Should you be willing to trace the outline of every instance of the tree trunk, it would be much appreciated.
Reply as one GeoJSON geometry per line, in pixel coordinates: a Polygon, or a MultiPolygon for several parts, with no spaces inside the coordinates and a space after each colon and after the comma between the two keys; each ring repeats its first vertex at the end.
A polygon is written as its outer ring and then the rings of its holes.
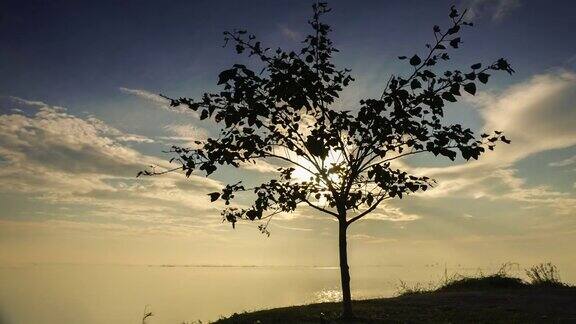
{"type": "Polygon", "coordinates": [[[346,238],[347,224],[345,219],[339,221],[339,247],[340,269],[341,275],[342,297],[343,314],[342,315],[343,318],[352,318],[353,316],[351,299],[350,284],[350,277],[347,256],[347,236],[346,238]]]}

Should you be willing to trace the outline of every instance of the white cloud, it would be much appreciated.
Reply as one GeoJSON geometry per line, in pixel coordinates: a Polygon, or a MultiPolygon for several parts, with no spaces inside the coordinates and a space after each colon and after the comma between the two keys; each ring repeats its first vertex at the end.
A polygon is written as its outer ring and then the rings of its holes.
{"type": "Polygon", "coordinates": [[[576,117],[576,74],[565,71],[560,72],[538,75],[525,82],[512,87],[493,99],[490,103],[482,107],[482,114],[486,123],[484,129],[489,130],[503,130],[507,136],[513,140],[513,144],[499,150],[494,154],[490,155],[490,159],[494,159],[499,163],[512,163],[535,153],[555,149],[565,148],[576,145],[576,128],[574,124],[576,117]]]}
{"type": "Polygon", "coordinates": [[[571,157],[560,161],[554,162],[549,163],[549,166],[556,167],[562,167],[571,165],[576,163],[576,155],[571,157]]]}
{"type": "Polygon", "coordinates": [[[291,29],[286,26],[282,25],[280,25],[279,28],[282,34],[289,39],[293,41],[300,41],[302,38],[300,34],[300,33],[291,29]]]}
{"type": "MultiPolygon", "coordinates": [[[[13,102],[26,106],[27,116],[19,113],[0,114],[0,156],[3,162],[0,171],[0,192],[23,195],[38,202],[38,208],[42,209],[42,203],[56,206],[75,207],[70,221],[78,221],[89,215],[91,221],[102,220],[116,224],[131,220],[152,226],[188,226],[204,224],[220,224],[216,205],[208,203],[207,192],[219,190],[222,185],[217,181],[193,175],[188,179],[179,174],[172,174],[161,177],[135,179],[135,173],[149,165],[169,167],[165,160],[143,154],[125,145],[126,141],[149,142],[146,136],[125,133],[92,116],[81,118],[68,113],[65,109],[51,106],[40,102],[32,102],[17,98],[10,98],[10,102],[1,104],[9,106],[13,102]],[[206,213],[214,217],[203,217],[206,213]]],[[[46,217],[62,217],[68,213],[62,210],[46,217]]]]}
{"type": "Polygon", "coordinates": [[[120,141],[125,142],[148,143],[152,143],[155,141],[145,136],[133,134],[126,134],[128,135],[118,137],[117,139],[120,141]]]}
{"type": "MultiPolygon", "coordinates": [[[[194,141],[205,141],[209,136],[208,131],[202,128],[197,127],[191,124],[171,124],[164,127],[164,128],[176,136],[171,136],[161,137],[162,140],[171,141],[184,142],[184,146],[191,147],[199,147],[194,141]]],[[[266,173],[276,172],[278,167],[278,166],[262,160],[258,160],[253,163],[242,163],[241,168],[248,170],[266,173]]]]}
{"type": "Polygon", "coordinates": [[[392,206],[388,204],[383,203],[376,208],[373,212],[367,215],[362,219],[380,220],[384,221],[399,222],[413,221],[422,218],[418,215],[404,212],[398,207],[392,206]]]}
{"type": "Polygon", "coordinates": [[[174,107],[170,107],[170,100],[167,99],[157,94],[152,93],[148,91],[140,89],[135,89],[120,87],[119,90],[124,93],[136,96],[150,102],[160,109],[168,111],[192,115],[198,117],[198,115],[195,111],[188,109],[183,106],[174,107]]]}
{"type": "MultiPolygon", "coordinates": [[[[417,195],[422,197],[437,198],[449,196],[496,199],[508,199],[535,205],[550,207],[563,214],[569,213],[576,205],[576,199],[565,193],[558,192],[547,186],[527,186],[524,179],[520,178],[514,168],[515,163],[535,154],[552,150],[566,148],[576,145],[576,128],[573,123],[576,119],[576,74],[564,70],[559,72],[537,75],[525,82],[513,86],[499,94],[482,93],[476,103],[485,122],[484,131],[501,130],[513,141],[510,145],[499,144],[494,152],[489,152],[479,160],[464,164],[440,168],[415,168],[414,172],[435,177],[439,183],[435,188],[417,195]]],[[[569,163],[569,161],[562,161],[555,164],[569,163]]]]}
{"type": "Polygon", "coordinates": [[[490,17],[493,21],[498,21],[502,19],[513,11],[521,6],[520,0],[472,0],[464,2],[464,7],[469,9],[468,14],[469,19],[478,19],[486,16],[490,17]]]}
{"type": "Polygon", "coordinates": [[[527,187],[524,179],[520,178],[516,175],[517,171],[510,169],[495,171],[494,179],[500,181],[507,186],[507,191],[501,194],[492,194],[491,199],[509,199],[530,204],[524,207],[539,206],[547,206],[553,208],[560,214],[572,214],[576,206],[576,198],[565,192],[559,192],[548,186],[541,185],[539,186],[527,187]]]}
{"type": "Polygon", "coordinates": [[[509,166],[527,157],[540,152],[570,147],[576,144],[576,127],[572,126],[576,118],[576,73],[562,71],[557,73],[537,75],[525,82],[513,86],[499,94],[480,93],[475,103],[480,108],[480,113],[484,120],[484,131],[489,132],[496,130],[504,131],[505,136],[513,141],[511,145],[499,144],[494,152],[487,152],[479,161],[443,168],[425,168],[420,171],[429,171],[438,174],[446,174],[473,169],[501,167],[509,166]]]}
{"type": "Polygon", "coordinates": [[[200,146],[194,142],[197,141],[205,141],[209,136],[209,132],[205,129],[195,126],[191,124],[172,124],[164,126],[164,129],[169,132],[172,136],[162,136],[157,138],[171,145],[179,145],[192,148],[196,148],[200,146]]]}
{"type": "Polygon", "coordinates": [[[399,241],[397,240],[399,239],[384,237],[380,237],[371,235],[363,234],[350,234],[348,237],[349,240],[354,241],[359,241],[367,243],[375,244],[384,243],[391,243],[399,241]]]}
{"type": "Polygon", "coordinates": [[[186,141],[202,140],[206,140],[208,138],[208,134],[207,130],[200,128],[190,124],[172,124],[164,126],[164,128],[169,131],[176,135],[176,138],[182,139],[186,141]]]}
{"type": "Polygon", "coordinates": [[[309,232],[315,230],[311,228],[306,228],[290,226],[281,225],[276,222],[273,223],[271,223],[272,227],[277,227],[283,229],[296,231],[300,231],[309,232]]]}
{"type": "Polygon", "coordinates": [[[29,106],[43,107],[48,106],[43,102],[41,101],[29,100],[17,97],[11,96],[9,96],[5,98],[7,98],[12,101],[16,103],[23,104],[29,106]]]}
{"type": "Polygon", "coordinates": [[[119,89],[123,92],[129,94],[137,96],[155,103],[160,106],[169,109],[169,106],[170,102],[168,99],[164,98],[159,95],[149,92],[145,90],[120,87],[119,89]]]}
{"type": "Polygon", "coordinates": [[[141,157],[138,152],[119,143],[127,140],[150,141],[147,137],[122,132],[93,117],[83,119],[69,114],[62,108],[53,107],[46,105],[42,106],[35,104],[38,108],[35,113],[29,116],[20,114],[6,114],[0,115],[0,154],[13,164],[18,165],[26,163],[34,163],[40,169],[65,170],[70,173],[101,173],[115,175],[129,175],[124,171],[129,167],[135,168],[153,162],[149,157],[141,157]]]}
{"type": "Polygon", "coordinates": [[[263,160],[256,160],[255,163],[247,162],[248,163],[243,163],[241,164],[241,168],[248,170],[255,171],[263,173],[270,173],[279,172],[276,170],[280,167],[277,165],[272,164],[263,160]]]}

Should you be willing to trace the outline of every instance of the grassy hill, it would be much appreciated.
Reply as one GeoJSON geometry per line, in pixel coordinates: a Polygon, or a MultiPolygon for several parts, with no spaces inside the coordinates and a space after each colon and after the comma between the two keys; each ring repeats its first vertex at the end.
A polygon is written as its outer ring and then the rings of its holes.
{"type": "Polygon", "coordinates": [[[324,303],[280,308],[233,315],[215,322],[220,324],[239,323],[408,323],[567,323],[576,323],[576,287],[563,284],[553,276],[532,278],[529,283],[500,272],[492,275],[477,277],[460,277],[449,280],[433,290],[425,290],[417,288],[406,288],[403,294],[397,297],[354,301],[354,310],[357,318],[349,322],[339,319],[341,303],[324,303]]]}

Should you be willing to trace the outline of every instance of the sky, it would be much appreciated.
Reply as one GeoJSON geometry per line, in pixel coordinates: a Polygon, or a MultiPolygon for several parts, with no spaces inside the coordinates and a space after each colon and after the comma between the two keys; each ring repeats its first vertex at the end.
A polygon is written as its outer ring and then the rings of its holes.
{"type": "MultiPolygon", "coordinates": [[[[222,184],[244,179],[255,183],[273,176],[274,165],[218,171],[213,177],[172,175],[150,178],[135,178],[136,172],[150,165],[165,166],[169,156],[163,153],[172,143],[181,145],[216,134],[218,130],[184,109],[171,109],[159,94],[194,97],[217,88],[217,73],[235,63],[249,62],[224,46],[222,31],[238,28],[249,29],[268,47],[297,48],[309,29],[306,22],[311,12],[311,1],[2,1],[0,5],[0,263],[228,264],[245,265],[337,265],[337,223],[306,208],[274,219],[271,237],[262,236],[254,223],[241,223],[234,230],[220,219],[221,204],[210,204],[207,193],[219,190],[222,184]]],[[[453,54],[453,66],[464,66],[506,57],[517,72],[512,76],[497,74],[476,94],[448,107],[448,117],[476,130],[502,129],[513,142],[475,162],[457,161],[453,163],[426,158],[405,160],[406,166],[435,178],[439,184],[432,190],[380,206],[371,217],[354,224],[350,230],[350,265],[451,263],[455,264],[488,265],[510,261],[530,264],[549,260],[574,271],[571,275],[576,281],[575,257],[571,247],[576,245],[576,43],[573,1],[469,0],[455,2],[459,8],[467,8],[474,27],[464,32],[462,48],[453,54]]],[[[351,68],[355,81],[334,108],[357,110],[359,99],[379,96],[389,75],[407,72],[396,56],[425,52],[424,43],[431,41],[433,24],[446,25],[450,1],[329,1],[333,11],[325,18],[333,28],[334,45],[342,51],[334,59],[339,66],[351,68]]]]}

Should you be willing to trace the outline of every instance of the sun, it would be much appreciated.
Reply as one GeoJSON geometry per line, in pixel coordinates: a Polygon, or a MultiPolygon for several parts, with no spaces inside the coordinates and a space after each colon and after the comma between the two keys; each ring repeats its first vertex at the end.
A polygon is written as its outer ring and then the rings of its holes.
{"type": "MultiPolygon", "coordinates": [[[[303,182],[304,181],[308,181],[315,176],[309,171],[315,171],[316,169],[312,163],[302,156],[297,156],[297,163],[303,167],[296,166],[294,171],[292,175],[295,180],[303,182]]],[[[342,154],[341,154],[332,150],[328,154],[328,156],[324,159],[323,163],[326,170],[330,169],[334,164],[342,163],[342,154]]],[[[335,174],[331,174],[329,177],[331,181],[336,182],[340,180],[339,176],[335,174]]]]}

